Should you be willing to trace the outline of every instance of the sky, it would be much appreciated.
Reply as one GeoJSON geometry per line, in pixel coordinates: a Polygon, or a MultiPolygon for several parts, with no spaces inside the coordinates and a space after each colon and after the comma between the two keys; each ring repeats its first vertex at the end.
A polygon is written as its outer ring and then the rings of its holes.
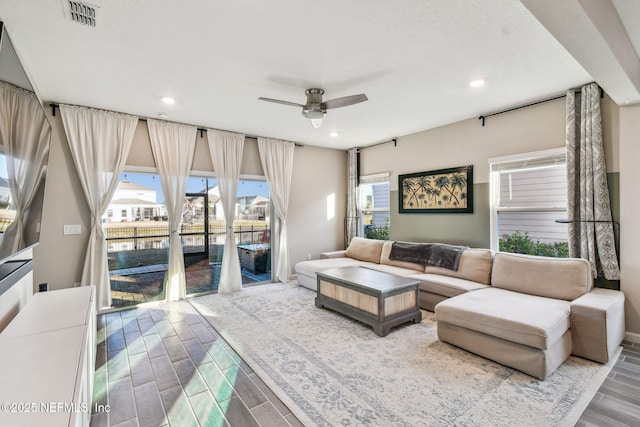
{"type": "Polygon", "coordinates": [[[0,177],[2,177],[6,179],[8,178],[7,167],[6,162],[6,158],[4,154],[5,153],[0,153],[0,177]]]}

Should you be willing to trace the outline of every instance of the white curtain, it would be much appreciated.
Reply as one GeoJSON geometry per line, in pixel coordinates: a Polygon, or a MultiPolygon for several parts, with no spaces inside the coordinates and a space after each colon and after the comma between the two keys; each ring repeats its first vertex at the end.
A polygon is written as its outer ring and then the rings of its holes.
{"type": "Polygon", "coordinates": [[[233,227],[236,213],[236,197],[244,144],[245,135],[211,129],[207,129],[208,144],[217,181],[226,224],[226,235],[218,290],[219,294],[242,289],[242,277],[233,227]]]}
{"type": "Polygon", "coordinates": [[[50,127],[39,103],[34,93],[14,86],[4,82],[0,82],[0,142],[5,149],[9,187],[16,213],[15,218],[3,234],[0,246],[0,259],[12,254],[30,244],[26,229],[29,225],[30,208],[35,196],[39,191],[43,191],[41,187],[46,170],[49,149],[50,127]]]}
{"type": "Polygon", "coordinates": [[[97,309],[109,307],[111,303],[110,283],[107,256],[107,247],[101,223],[101,219],[117,187],[119,176],[124,167],[133,138],[138,119],[137,117],[76,106],[60,105],[61,116],[75,165],[91,215],[91,230],[81,280],[81,285],[97,285],[97,309]]]}
{"type": "Polygon", "coordinates": [[[265,175],[269,184],[272,199],[279,223],[279,230],[276,245],[278,251],[275,264],[276,278],[284,283],[288,282],[290,275],[290,263],[288,247],[286,223],[293,166],[295,143],[274,139],[258,137],[258,143],[261,161],[265,175]]]}
{"type": "Polygon", "coordinates": [[[179,229],[182,219],[187,180],[192,165],[195,149],[197,127],[148,119],[147,122],[154,159],[160,176],[168,217],[170,235],[169,240],[169,257],[165,293],[167,301],[176,301],[185,297],[186,291],[186,284],[182,244],[179,233],[179,229]]]}
{"type": "Polygon", "coordinates": [[[568,204],[569,232],[569,252],[571,257],[581,257],[589,260],[592,266],[593,277],[603,276],[608,280],[619,280],[620,277],[607,182],[606,164],[602,136],[600,101],[600,89],[597,84],[592,83],[583,87],[578,95],[572,90],[568,90],[566,98],[567,113],[566,130],[568,204]]]}
{"type": "Polygon", "coordinates": [[[360,234],[359,220],[358,203],[359,168],[359,148],[353,148],[348,150],[347,203],[347,212],[345,224],[345,247],[347,247],[353,238],[360,234]]]}

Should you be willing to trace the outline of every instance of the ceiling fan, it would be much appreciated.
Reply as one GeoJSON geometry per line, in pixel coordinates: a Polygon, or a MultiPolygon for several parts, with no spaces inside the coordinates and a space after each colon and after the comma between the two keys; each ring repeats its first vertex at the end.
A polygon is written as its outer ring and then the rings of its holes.
{"type": "Polygon", "coordinates": [[[339,108],[363,102],[369,100],[365,94],[353,95],[334,99],[322,102],[323,89],[315,88],[310,88],[305,91],[307,98],[306,104],[301,104],[269,98],[262,97],[258,98],[260,100],[298,107],[302,107],[302,115],[309,119],[314,128],[321,127],[323,118],[328,109],[339,108]]]}

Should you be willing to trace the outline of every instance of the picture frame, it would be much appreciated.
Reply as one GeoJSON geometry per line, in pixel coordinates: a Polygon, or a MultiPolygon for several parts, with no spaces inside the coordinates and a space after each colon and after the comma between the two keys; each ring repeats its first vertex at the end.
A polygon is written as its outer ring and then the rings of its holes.
{"type": "Polygon", "coordinates": [[[473,213],[473,165],[460,167],[399,175],[399,213],[473,213]]]}

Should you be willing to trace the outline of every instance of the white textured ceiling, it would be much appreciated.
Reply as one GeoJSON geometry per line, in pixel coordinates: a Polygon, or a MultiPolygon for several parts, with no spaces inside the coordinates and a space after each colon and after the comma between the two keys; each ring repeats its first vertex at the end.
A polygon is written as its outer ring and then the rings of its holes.
{"type": "Polygon", "coordinates": [[[519,1],[509,0],[405,0],[401,2],[380,0],[258,0],[212,1],[138,0],[134,1],[90,0],[99,9],[96,28],[76,24],[67,17],[62,0],[1,0],[0,13],[16,49],[42,100],[88,106],[153,118],[165,111],[171,121],[290,140],[307,144],[337,148],[364,146],[554,95],[593,79],[519,1]],[[305,88],[322,87],[327,99],[365,92],[369,102],[329,111],[321,128],[315,130],[296,108],[256,100],[260,96],[304,103],[305,88]],[[467,83],[477,77],[488,78],[486,87],[470,89],[467,83]],[[172,95],[177,101],[174,106],[163,105],[159,98],[172,95]],[[331,131],[339,132],[339,138],[330,138],[331,131]]]}

